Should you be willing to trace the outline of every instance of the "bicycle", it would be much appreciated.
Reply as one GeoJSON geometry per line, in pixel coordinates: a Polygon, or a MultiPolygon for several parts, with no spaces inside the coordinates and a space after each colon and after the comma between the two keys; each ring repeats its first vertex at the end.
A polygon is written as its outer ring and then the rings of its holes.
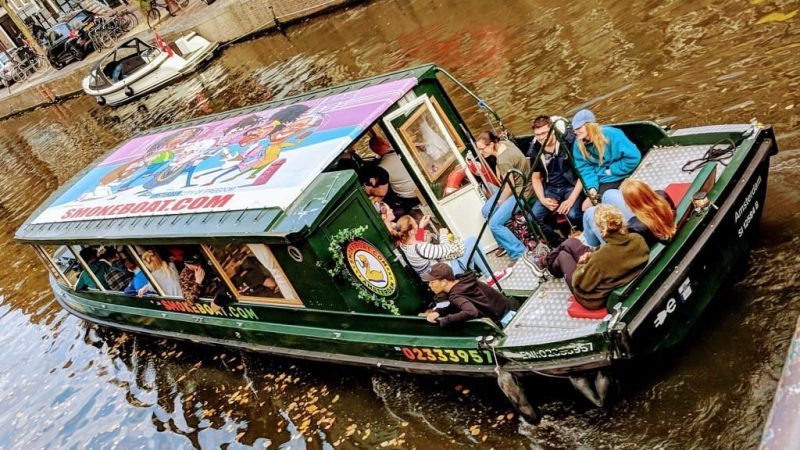
{"type": "MultiPolygon", "coordinates": [[[[160,3],[156,0],[150,0],[147,8],[146,9],[146,18],[149,29],[153,29],[161,20],[161,13],[158,8],[164,8],[169,15],[174,17],[178,14],[170,10],[170,9],[166,3],[160,3]]],[[[177,3],[180,8],[188,6],[189,0],[179,0],[177,3]]]]}

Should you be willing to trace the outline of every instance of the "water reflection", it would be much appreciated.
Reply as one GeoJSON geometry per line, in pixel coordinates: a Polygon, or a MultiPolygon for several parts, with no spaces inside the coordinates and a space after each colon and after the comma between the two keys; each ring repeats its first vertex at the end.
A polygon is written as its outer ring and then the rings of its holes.
{"type": "MultiPolygon", "coordinates": [[[[444,0],[439,2],[381,0],[310,21],[287,31],[230,47],[192,77],[119,109],[101,109],[91,98],[80,97],[2,122],[0,136],[0,222],[0,250],[5,268],[0,274],[0,345],[6,353],[0,363],[0,448],[185,448],[189,447],[350,448],[357,446],[391,448],[649,447],[754,447],[758,441],[799,307],[787,300],[800,294],[797,209],[800,203],[795,174],[800,166],[800,101],[796,94],[800,81],[797,18],[757,25],[758,19],[776,11],[790,12],[790,0],[752,3],[724,0],[639,2],[632,5],[609,1],[564,3],[551,0],[494,2],[444,0]],[[343,367],[313,364],[132,335],[85,324],[58,308],[34,253],[12,242],[13,231],[49,194],[101,154],[138,131],[427,62],[439,63],[481,94],[518,133],[527,131],[529,119],[541,113],[568,113],[591,105],[603,121],[651,118],[679,126],[758,119],[775,125],[782,151],[773,161],[767,207],[762,223],[763,236],[736,283],[727,287],[685,346],[626,366],[618,400],[606,410],[591,409],[561,383],[534,378],[527,383],[532,396],[543,403],[544,424],[534,429],[515,418],[491,381],[390,375],[343,367]]],[[[484,126],[483,117],[469,98],[459,95],[455,99],[475,132],[484,126]]]]}

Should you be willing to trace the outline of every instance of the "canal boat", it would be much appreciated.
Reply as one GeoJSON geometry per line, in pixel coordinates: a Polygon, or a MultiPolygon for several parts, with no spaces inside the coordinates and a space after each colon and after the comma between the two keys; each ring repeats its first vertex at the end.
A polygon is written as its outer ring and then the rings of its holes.
{"type": "Polygon", "coordinates": [[[82,87],[85,93],[95,97],[100,105],[119,105],[157,89],[197,69],[200,64],[212,57],[218,46],[218,42],[211,42],[192,31],[167,45],[158,35],[156,45],[151,45],[135,37],[123,42],[93,65],[89,73],[82,81],[82,87]]]}
{"type": "MultiPolygon", "coordinates": [[[[397,247],[350,164],[369,157],[369,136],[375,132],[389,141],[416,184],[421,211],[462,238],[475,235],[487,254],[496,247],[480,212],[488,193],[470,167],[484,162],[475,150],[473,134],[449,95],[472,97],[498,131],[506,129],[490,107],[441,68],[428,65],[153,129],[126,140],[49,197],[16,232],[17,241],[31,245],[47,266],[56,300],[70,313],[93,323],[136,333],[214,344],[291,357],[415,373],[478,376],[546,374],[571,380],[589,399],[600,405],[610,368],[619,362],[664,349],[681,341],[741,263],[756,235],[764,204],[770,156],[778,151],[771,127],[758,124],[715,125],[669,130],[651,121],[615,123],[641,151],[643,158],[632,176],[674,196],[679,228],[672,242],[653,246],[648,265],[634,281],[615,290],[608,298],[607,311],[593,318],[570,312],[570,292],[563,280],[539,278],[523,263],[494,287],[522,302],[515,316],[505,327],[483,318],[448,327],[434,326],[421,316],[434,297],[397,247]],[[227,292],[227,302],[211,292],[190,303],[171,293],[154,271],[175,264],[191,253],[204,260],[206,275],[227,292]],[[112,248],[147,278],[152,294],[128,295],[102,281],[96,263],[81,256],[84,249],[112,248]],[[160,253],[161,266],[144,262],[147,253],[160,253]]],[[[493,254],[487,258],[494,271],[505,268],[510,260],[493,254]]],[[[532,136],[519,136],[516,143],[525,149],[532,136]]]]}

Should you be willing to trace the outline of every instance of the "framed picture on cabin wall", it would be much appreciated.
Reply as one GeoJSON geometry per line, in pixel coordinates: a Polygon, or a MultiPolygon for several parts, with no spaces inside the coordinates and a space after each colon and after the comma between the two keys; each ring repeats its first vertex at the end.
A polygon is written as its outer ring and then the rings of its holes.
{"type": "MultiPolygon", "coordinates": [[[[448,144],[445,136],[443,136],[431,112],[423,104],[398,128],[405,145],[409,148],[416,163],[423,171],[429,182],[435,182],[445,173],[455,160],[455,156],[448,144]]],[[[441,108],[436,100],[431,99],[435,109],[444,123],[450,135],[457,147],[463,148],[463,142],[459,139],[452,126],[442,113],[441,108]]]]}

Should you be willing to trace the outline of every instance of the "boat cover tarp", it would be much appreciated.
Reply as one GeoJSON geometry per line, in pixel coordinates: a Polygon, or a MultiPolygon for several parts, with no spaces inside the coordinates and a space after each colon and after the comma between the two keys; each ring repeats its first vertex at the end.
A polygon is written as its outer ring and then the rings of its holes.
{"type": "Polygon", "coordinates": [[[36,224],[119,218],[275,208],[285,210],[322,171],[371,124],[417,83],[417,78],[404,78],[358,89],[250,112],[221,119],[132,138],[85,173],[30,222],[36,224]]]}

